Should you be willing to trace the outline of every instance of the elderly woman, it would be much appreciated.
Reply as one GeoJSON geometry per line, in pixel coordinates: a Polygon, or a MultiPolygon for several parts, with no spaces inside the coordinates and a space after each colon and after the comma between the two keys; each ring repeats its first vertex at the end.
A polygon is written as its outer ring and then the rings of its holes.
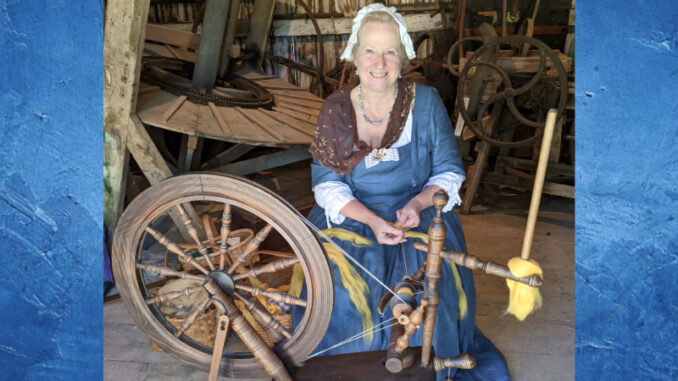
{"type": "MultiPolygon", "coordinates": [[[[416,84],[401,78],[400,72],[415,55],[403,18],[393,8],[372,4],[360,10],[353,23],[353,32],[341,58],[354,62],[358,79],[328,97],[323,106],[318,122],[316,137],[310,150],[315,160],[312,166],[312,184],[317,204],[308,217],[318,228],[339,227],[369,238],[376,244],[358,247],[337,239],[338,244],[371,273],[391,288],[401,281],[403,275],[412,275],[422,264],[425,255],[414,249],[412,240],[404,239],[404,229],[426,232],[434,214],[431,197],[439,188],[446,191],[451,199],[443,210],[447,228],[446,249],[466,251],[461,225],[452,207],[460,202],[458,191],[465,177],[449,118],[439,96],[433,88],[416,84]]],[[[479,364],[472,370],[452,370],[448,373],[456,380],[509,380],[508,370],[500,353],[475,327],[475,291],[471,270],[445,262],[438,288],[441,298],[437,316],[433,345],[437,356],[451,357],[466,353],[474,354],[479,364]]],[[[376,331],[364,338],[333,348],[337,344],[363,330],[365,315],[372,319],[372,327],[382,326],[392,318],[390,311],[382,318],[375,308],[386,290],[362,269],[358,271],[368,285],[366,300],[370,311],[359,311],[342,282],[338,267],[334,265],[335,293],[333,316],[326,334],[317,350],[330,354],[386,349],[389,337],[389,330],[376,331]]],[[[411,346],[421,345],[421,329],[411,337],[411,346]]],[[[444,379],[448,370],[439,372],[438,379],[444,379]]]]}

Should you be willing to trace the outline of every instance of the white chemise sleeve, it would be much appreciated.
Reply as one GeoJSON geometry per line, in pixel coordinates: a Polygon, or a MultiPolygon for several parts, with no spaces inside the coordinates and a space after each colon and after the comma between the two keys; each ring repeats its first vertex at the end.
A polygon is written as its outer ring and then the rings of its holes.
{"type": "Polygon", "coordinates": [[[317,204],[325,210],[326,217],[328,220],[328,227],[331,227],[329,222],[336,224],[341,224],[346,218],[338,212],[347,204],[354,199],[355,199],[349,186],[343,182],[337,181],[327,181],[317,185],[313,188],[314,196],[317,204]]]}
{"type": "Polygon", "coordinates": [[[431,185],[437,185],[447,193],[449,197],[448,203],[444,206],[442,211],[445,212],[450,211],[456,205],[460,205],[462,201],[459,196],[459,191],[464,180],[465,180],[465,176],[457,174],[453,172],[446,172],[430,177],[424,187],[431,185]]]}

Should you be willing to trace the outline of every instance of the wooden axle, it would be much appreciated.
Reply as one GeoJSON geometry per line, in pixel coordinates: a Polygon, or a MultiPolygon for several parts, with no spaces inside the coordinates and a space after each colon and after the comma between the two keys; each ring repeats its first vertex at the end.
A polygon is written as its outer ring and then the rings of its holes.
{"type": "Polygon", "coordinates": [[[468,354],[464,354],[455,357],[447,358],[440,358],[434,356],[433,361],[433,367],[436,372],[444,369],[451,368],[468,369],[472,369],[476,364],[476,359],[472,355],[468,354]]]}
{"type": "Polygon", "coordinates": [[[252,354],[259,362],[269,375],[276,380],[281,381],[293,381],[281,360],[267,345],[243,316],[231,299],[225,294],[214,280],[211,279],[203,286],[211,296],[222,304],[230,321],[232,329],[238,336],[252,354]]]}
{"type": "MultiPolygon", "coordinates": [[[[460,252],[445,250],[441,250],[440,256],[454,263],[468,268],[481,270],[488,274],[510,279],[534,287],[540,287],[542,284],[542,279],[537,275],[533,275],[525,277],[517,277],[513,275],[507,267],[488,261],[483,261],[475,256],[460,252]]],[[[428,250],[427,245],[419,242],[415,242],[414,247],[419,250],[424,251],[428,250]]]]}

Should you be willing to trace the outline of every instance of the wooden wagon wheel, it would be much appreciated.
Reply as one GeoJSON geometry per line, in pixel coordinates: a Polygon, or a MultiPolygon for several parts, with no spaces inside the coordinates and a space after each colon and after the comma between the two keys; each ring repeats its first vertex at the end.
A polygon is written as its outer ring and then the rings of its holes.
{"type": "MultiPolygon", "coordinates": [[[[210,300],[207,294],[194,307],[180,328],[172,325],[158,307],[158,303],[184,296],[204,292],[202,287],[187,287],[179,291],[153,295],[150,284],[154,277],[194,279],[199,284],[226,273],[236,287],[228,297],[234,301],[242,299],[250,310],[250,317],[260,324],[259,328],[268,326],[269,341],[277,342],[272,349],[285,363],[298,365],[303,362],[322,339],[329,323],[333,302],[333,282],[330,268],[317,237],[306,226],[292,206],[275,194],[253,182],[234,176],[209,173],[192,173],[166,179],[148,189],[132,201],[119,220],[114,237],[112,261],[116,282],[123,300],[138,326],[162,349],[173,354],[182,361],[208,371],[210,367],[213,346],[202,345],[185,333],[210,307],[210,300]],[[186,212],[189,205],[197,210],[207,204],[224,206],[208,209],[217,213],[222,224],[221,235],[214,238],[224,241],[229,233],[231,216],[241,215],[256,218],[259,225],[265,225],[240,253],[242,258],[223,256],[221,242],[209,262],[204,256],[197,256],[179,247],[181,235],[165,226],[174,225],[168,215],[170,211],[178,212],[188,233],[196,239],[198,235],[186,212]],[[303,270],[307,293],[305,299],[296,298],[284,292],[265,291],[252,286],[249,275],[267,273],[275,275],[277,271],[291,268],[295,263],[299,263],[303,270]],[[290,331],[272,321],[271,315],[257,300],[257,295],[263,295],[284,308],[294,305],[305,305],[305,312],[300,322],[290,331]],[[250,262],[261,242],[267,239],[268,233],[279,234],[289,247],[291,255],[283,259],[276,258],[265,265],[250,262]],[[152,262],[147,249],[151,245],[161,245],[162,251],[168,250],[185,264],[183,269],[152,262]]],[[[236,332],[229,332],[220,366],[220,374],[230,377],[243,378],[267,377],[266,371],[240,341],[236,332]]],[[[198,239],[192,243],[203,255],[208,253],[204,244],[198,239]]]]}

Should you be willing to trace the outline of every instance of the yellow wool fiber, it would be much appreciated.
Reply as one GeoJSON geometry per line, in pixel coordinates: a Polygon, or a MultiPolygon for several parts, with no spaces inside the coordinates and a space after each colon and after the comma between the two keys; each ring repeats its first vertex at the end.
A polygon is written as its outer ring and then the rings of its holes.
{"type": "Polygon", "coordinates": [[[300,297],[303,285],[304,279],[304,274],[303,269],[301,263],[296,263],[293,267],[293,272],[290,283],[289,294],[294,297],[300,297]]]}
{"type": "Polygon", "coordinates": [[[373,327],[372,314],[367,302],[366,295],[370,294],[367,285],[361,276],[338,249],[329,243],[323,243],[326,251],[330,259],[337,267],[339,271],[341,280],[344,286],[348,291],[350,299],[358,311],[361,317],[363,331],[370,331],[362,338],[367,344],[373,341],[373,333],[371,329],[373,327]]]}
{"type": "Polygon", "coordinates": [[[336,238],[345,241],[349,241],[354,246],[358,247],[371,246],[373,242],[367,238],[360,235],[342,228],[330,228],[328,229],[323,229],[322,232],[326,235],[331,238],[336,238]]]}
{"type": "MultiPolygon", "coordinates": [[[[542,298],[538,287],[532,287],[522,283],[507,279],[507,285],[510,291],[509,305],[505,313],[514,315],[518,320],[522,321],[530,314],[542,306],[542,298]]],[[[532,259],[528,260],[524,260],[518,257],[514,257],[508,263],[508,268],[514,276],[521,277],[536,275],[542,278],[542,270],[538,263],[532,259]]]]}
{"type": "MultiPolygon", "coordinates": [[[[468,305],[467,300],[461,281],[460,275],[457,269],[455,264],[447,260],[446,261],[449,265],[454,277],[455,281],[455,285],[458,295],[458,310],[459,320],[463,319],[466,315],[468,310],[468,305]]],[[[413,231],[406,231],[404,235],[406,239],[407,238],[419,239],[424,242],[428,244],[428,235],[424,233],[413,231]]]]}

